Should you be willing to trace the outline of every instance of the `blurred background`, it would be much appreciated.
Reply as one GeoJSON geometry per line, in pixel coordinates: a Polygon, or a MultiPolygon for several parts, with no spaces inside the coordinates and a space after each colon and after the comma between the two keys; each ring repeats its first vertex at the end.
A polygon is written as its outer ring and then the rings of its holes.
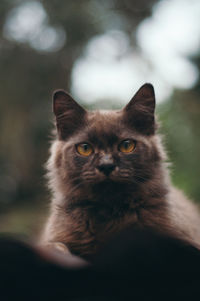
{"type": "Polygon", "coordinates": [[[154,83],[157,100],[157,112],[162,125],[160,132],[165,134],[164,140],[172,166],[171,173],[174,184],[184,190],[186,194],[196,202],[200,202],[199,180],[200,176],[200,84],[199,74],[200,68],[200,0],[106,0],[56,1],[0,0],[0,150],[0,232],[20,233],[25,236],[32,235],[38,232],[47,215],[50,196],[45,184],[45,170],[44,165],[47,159],[51,131],[53,127],[51,107],[51,96],[54,89],[63,88],[71,92],[77,100],[88,108],[120,108],[127,103],[139,87],[146,82],[154,83]]]}

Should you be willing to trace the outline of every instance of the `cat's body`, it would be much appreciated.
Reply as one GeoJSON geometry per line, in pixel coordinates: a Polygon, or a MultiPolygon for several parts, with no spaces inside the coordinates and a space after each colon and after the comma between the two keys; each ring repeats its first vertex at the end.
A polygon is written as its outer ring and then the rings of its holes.
{"type": "Polygon", "coordinates": [[[81,107],[67,94],[63,91],[59,91],[54,94],[54,111],[57,123],[58,137],[52,144],[51,155],[47,166],[48,170],[49,184],[53,194],[51,213],[46,226],[43,237],[43,244],[63,244],[73,253],[85,257],[92,256],[109,238],[130,225],[135,225],[141,227],[151,227],[180,237],[200,245],[200,216],[195,205],[189,201],[178,191],[172,187],[169,180],[167,166],[165,162],[165,155],[159,137],[155,134],[156,126],[154,115],[155,101],[153,87],[149,84],[145,84],[136,94],[127,106],[122,111],[107,111],[87,112],[81,107]]]}

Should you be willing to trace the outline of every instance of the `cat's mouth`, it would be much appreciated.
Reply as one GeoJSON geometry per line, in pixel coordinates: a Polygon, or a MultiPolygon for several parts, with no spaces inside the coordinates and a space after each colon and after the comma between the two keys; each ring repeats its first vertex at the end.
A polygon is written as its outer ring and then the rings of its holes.
{"type": "Polygon", "coordinates": [[[114,175],[114,172],[107,173],[97,172],[96,174],[96,178],[97,182],[101,183],[102,182],[108,183],[115,182],[116,180],[116,175],[114,175]]]}
{"type": "Polygon", "coordinates": [[[132,184],[132,177],[129,172],[121,170],[115,169],[115,170],[111,172],[108,174],[98,171],[98,170],[94,172],[86,172],[83,174],[83,178],[84,182],[89,184],[90,185],[101,183],[123,183],[132,184]]]}
{"type": "Polygon", "coordinates": [[[91,180],[91,184],[104,183],[108,184],[117,183],[125,183],[129,184],[132,183],[130,175],[126,175],[115,173],[113,172],[108,175],[102,174],[96,174],[91,180]]]}

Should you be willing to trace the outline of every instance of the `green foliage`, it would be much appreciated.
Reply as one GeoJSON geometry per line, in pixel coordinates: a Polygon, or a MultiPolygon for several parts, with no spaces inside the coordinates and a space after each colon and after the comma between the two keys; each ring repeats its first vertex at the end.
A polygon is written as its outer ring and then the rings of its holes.
{"type": "Polygon", "coordinates": [[[200,174],[199,162],[200,146],[200,123],[199,119],[200,113],[200,103],[198,98],[198,94],[194,91],[182,92],[178,91],[173,95],[172,99],[160,106],[158,111],[162,124],[162,129],[161,131],[165,137],[165,141],[169,157],[172,163],[171,173],[174,184],[184,190],[186,194],[198,202],[200,199],[199,180],[200,174]]]}

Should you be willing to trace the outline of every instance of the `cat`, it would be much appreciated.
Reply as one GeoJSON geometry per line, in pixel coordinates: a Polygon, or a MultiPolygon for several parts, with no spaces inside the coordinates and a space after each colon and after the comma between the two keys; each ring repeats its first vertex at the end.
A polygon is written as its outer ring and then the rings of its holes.
{"type": "Polygon", "coordinates": [[[156,131],[158,127],[155,116],[155,95],[153,86],[147,82],[137,92],[131,100],[122,110],[98,111],[87,111],[81,106],[64,90],[57,90],[53,96],[53,109],[56,119],[56,137],[52,143],[49,159],[47,165],[49,186],[52,192],[51,212],[45,227],[42,239],[43,244],[56,247],[65,252],[74,254],[86,258],[92,258],[96,253],[111,237],[131,225],[143,228],[152,228],[166,232],[189,241],[198,246],[200,245],[200,216],[197,206],[190,201],[178,190],[174,188],[170,182],[167,159],[159,136],[156,131]]]}

